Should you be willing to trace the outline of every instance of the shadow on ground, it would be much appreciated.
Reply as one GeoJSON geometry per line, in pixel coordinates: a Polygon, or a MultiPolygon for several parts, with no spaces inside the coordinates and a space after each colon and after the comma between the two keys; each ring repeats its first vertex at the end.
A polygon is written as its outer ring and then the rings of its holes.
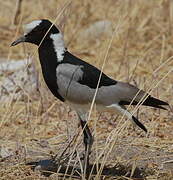
{"type": "MultiPolygon", "coordinates": [[[[80,167],[68,166],[68,167],[64,165],[64,166],[59,167],[53,160],[49,159],[44,159],[46,160],[43,160],[32,162],[27,163],[27,165],[31,166],[32,170],[38,170],[42,173],[41,174],[47,177],[53,174],[58,172],[59,176],[63,176],[66,175],[66,177],[71,177],[80,178],[81,176],[81,171],[80,167]]],[[[132,177],[131,175],[131,171],[132,167],[126,167],[120,164],[113,167],[107,167],[105,166],[102,171],[101,176],[114,177],[118,176],[129,177],[137,179],[144,179],[145,175],[146,174],[144,169],[140,170],[142,169],[136,168],[134,171],[132,177]]],[[[96,175],[98,171],[97,170],[96,165],[90,165],[90,166],[87,172],[93,176],[95,176],[96,175]]],[[[99,163],[98,167],[102,166],[99,163]]]]}

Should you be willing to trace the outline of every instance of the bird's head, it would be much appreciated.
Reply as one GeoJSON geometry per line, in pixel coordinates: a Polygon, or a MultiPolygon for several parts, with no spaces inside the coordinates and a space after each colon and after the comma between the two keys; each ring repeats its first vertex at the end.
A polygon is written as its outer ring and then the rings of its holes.
{"type": "Polygon", "coordinates": [[[40,45],[44,37],[44,40],[48,40],[51,34],[56,34],[60,33],[57,27],[48,20],[44,19],[41,20],[35,20],[28,24],[24,26],[24,35],[20,37],[11,44],[11,46],[14,46],[22,42],[26,42],[31,43],[36,45],[40,45]]]}

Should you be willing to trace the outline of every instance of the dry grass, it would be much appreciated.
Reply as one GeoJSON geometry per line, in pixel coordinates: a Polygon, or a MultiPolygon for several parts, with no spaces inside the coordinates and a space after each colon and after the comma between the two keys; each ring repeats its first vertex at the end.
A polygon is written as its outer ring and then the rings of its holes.
{"type": "MultiPolygon", "coordinates": [[[[108,20],[112,22],[113,28],[117,28],[105,61],[104,72],[118,80],[126,81],[130,82],[147,91],[152,90],[151,94],[172,104],[173,84],[172,72],[173,62],[171,56],[173,56],[173,33],[172,29],[173,19],[173,5],[172,1],[166,0],[152,0],[148,1],[144,0],[109,0],[107,1],[100,0],[73,1],[65,10],[56,23],[60,26],[65,36],[65,40],[69,50],[78,56],[95,65],[101,69],[111,37],[107,35],[103,35],[94,39],[85,39],[80,35],[85,29],[98,20],[108,20]]],[[[50,156],[61,152],[76,134],[80,132],[78,127],[75,113],[66,106],[55,99],[46,88],[41,79],[38,95],[28,96],[22,101],[13,101],[6,103],[1,103],[0,108],[0,127],[1,125],[0,137],[1,147],[5,148],[12,153],[11,159],[6,160],[2,160],[2,167],[0,171],[0,179],[45,179],[39,173],[33,172],[23,164],[31,159],[41,157],[50,156]]],[[[113,116],[107,113],[100,114],[93,111],[89,124],[95,135],[95,143],[93,148],[92,159],[93,163],[101,163],[101,169],[95,178],[100,180],[100,174],[104,164],[111,166],[120,163],[127,165],[132,164],[134,170],[139,162],[146,162],[146,168],[151,170],[155,175],[151,175],[148,171],[147,179],[171,179],[172,173],[168,170],[159,169],[163,160],[172,159],[171,154],[173,151],[172,115],[171,110],[167,111],[162,111],[139,107],[137,113],[140,119],[148,127],[149,133],[147,136],[137,128],[135,130],[131,127],[129,122],[120,117],[113,116]],[[135,153],[129,154],[133,149],[137,149],[135,153]]],[[[35,19],[46,18],[54,21],[65,3],[63,0],[31,0],[29,1],[23,0],[19,16],[15,18],[15,1],[8,0],[0,2],[0,54],[2,58],[12,59],[16,59],[26,58],[28,53],[34,56],[38,71],[40,71],[36,49],[33,45],[21,45],[13,48],[9,48],[10,44],[15,37],[22,33],[22,25],[35,19]]],[[[79,142],[73,142],[67,153],[71,153],[76,145],[80,153],[82,137],[79,142]]]]}

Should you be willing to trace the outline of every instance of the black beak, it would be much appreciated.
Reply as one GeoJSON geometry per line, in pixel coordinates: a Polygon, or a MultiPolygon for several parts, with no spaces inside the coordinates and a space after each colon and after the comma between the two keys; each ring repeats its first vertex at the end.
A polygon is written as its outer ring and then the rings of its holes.
{"type": "Polygon", "coordinates": [[[16,40],[10,44],[12,45],[10,46],[14,46],[22,42],[25,42],[26,38],[25,36],[22,36],[16,40]]]}

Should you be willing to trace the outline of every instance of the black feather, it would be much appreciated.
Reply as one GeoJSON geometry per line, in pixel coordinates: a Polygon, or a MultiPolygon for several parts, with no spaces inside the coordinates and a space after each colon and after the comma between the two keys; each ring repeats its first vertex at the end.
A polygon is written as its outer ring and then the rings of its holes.
{"type": "MultiPolygon", "coordinates": [[[[83,72],[83,77],[78,82],[83,85],[85,85],[91,88],[96,89],[100,75],[101,71],[92,65],[78,58],[70,53],[71,52],[66,51],[64,55],[64,60],[60,63],[66,64],[64,63],[69,63],[75,65],[80,65],[82,66],[81,69],[83,72]]],[[[101,79],[98,87],[100,88],[102,86],[109,86],[114,85],[118,82],[109,77],[103,73],[102,74],[101,79]]]]}
{"type": "Polygon", "coordinates": [[[54,96],[56,97],[63,102],[65,102],[65,99],[59,94],[58,90],[59,88],[57,82],[56,73],[56,69],[58,64],[56,54],[54,51],[54,48],[52,42],[47,43],[46,41],[42,43],[38,50],[39,50],[39,57],[42,69],[43,76],[47,86],[54,96]]]}
{"type": "MultiPolygon", "coordinates": [[[[163,105],[170,105],[168,103],[153,97],[149,96],[148,97],[142,104],[142,105],[149,106],[161,109],[168,110],[164,107],[161,106],[163,105]]],[[[131,105],[129,104],[133,105],[136,105],[140,102],[138,102],[134,100],[132,103],[127,101],[120,101],[119,104],[122,105],[131,105]]]]}

